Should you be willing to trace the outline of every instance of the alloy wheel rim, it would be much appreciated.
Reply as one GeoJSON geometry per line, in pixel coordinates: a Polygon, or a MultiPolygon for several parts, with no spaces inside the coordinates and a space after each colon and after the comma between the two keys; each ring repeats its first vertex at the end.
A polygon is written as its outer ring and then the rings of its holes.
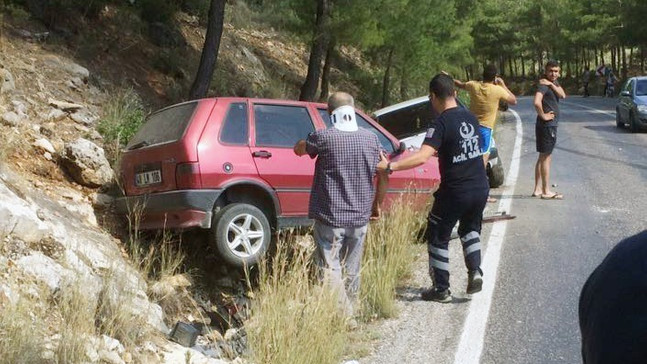
{"type": "Polygon", "coordinates": [[[242,258],[248,258],[258,253],[262,247],[265,234],[263,227],[259,219],[250,214],[245,213],[238,215],[231,219],[227,227],[227,234],[226,238],[229,249],[235,255],[242,258]]]}

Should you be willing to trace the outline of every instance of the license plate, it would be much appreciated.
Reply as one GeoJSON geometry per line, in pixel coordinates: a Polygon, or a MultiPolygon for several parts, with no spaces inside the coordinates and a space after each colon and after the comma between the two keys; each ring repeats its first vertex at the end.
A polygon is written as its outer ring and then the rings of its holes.
{"type": "Polygon", "coordinates": [[[161,174],[160,170],[146,171],[148,172],[139,173],[135,175],[135,182],[136,186],[144,186],[153,184],[157,184],[162,182],[161,174]]]}

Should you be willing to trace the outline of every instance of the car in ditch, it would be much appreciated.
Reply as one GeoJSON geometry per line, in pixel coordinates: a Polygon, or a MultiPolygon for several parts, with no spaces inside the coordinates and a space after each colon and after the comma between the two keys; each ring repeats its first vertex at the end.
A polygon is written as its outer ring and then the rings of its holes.
{"type": "MultiPolygon", "coordinates": [[[[420,148],[424,140],[427,129],[431,126],[438,115],[434,110],[427,95],[409,100],[377,110],[373,114],[374,119],[389,132],[402,141],[407,149],[414,150],[420,148]]],[[[491,188],[500,187],[504,182],[504,171],[502,162],[498,155],[498,149],[493,138],[486,170],[489,182],[491,188]]],[[[465,108],[464,104],[457,98],[459,106],[465,108]]]]}
{"type": "Polygon", "coordinates": [[[616,126],[621,129],[628,123],[630,130],[634,133],[647,128],[647,76],[629,78],[621,90],[616,107],[616,126]]]}
{"type": "MultiPolygon", "coordinates": [[[[237,268],[256,264],[268,250],[275,232],[283,228],[307,226],[312,223],[307,216],[315,159],[295,156],[293,145],[313,131],[331,127],[326,104],[283,100],[223,97],[201,99],[170,106],[152,113],[127,145],[121,159],[119,177],[124,193],[116,202],[117,212],[124,214],[137,214],[138,229],[203,229],[209,233],[211,242],[225,262],[237,268]]],[[[426,205],[432,192],[440,181],[437,159],[433,158],[425,164],[412,170],[394,172],[389,179],[389,186],[383,207],[387,208],[402,194],[410,195],[421,205],[426,205]]],[[[397,160],[411,153],[398,139],[360,110],[356,110],[358,126],[375,133],[390,159],[397,160]]]]}

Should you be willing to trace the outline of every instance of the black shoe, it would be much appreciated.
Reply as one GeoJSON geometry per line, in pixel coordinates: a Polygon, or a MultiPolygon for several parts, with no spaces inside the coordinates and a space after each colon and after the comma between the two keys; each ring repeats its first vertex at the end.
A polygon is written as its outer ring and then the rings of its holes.
{"type": "Polygon", "coordinates": [[[441,290],[437,290],[436,288],[432,288],[422,291],[421,296],[422,300],[427,301],[433,301],[443,303],[448,303],[452,301],[451,293],[449,289],[441,290]]]}
{"type": "Polygon", "coordinates": [[[466,292],[468,294],[473,294],[481,291],[482,289],[483,281],[482,274],[479,268],[476,270],[468,273],[468,280],[466,292]]]}

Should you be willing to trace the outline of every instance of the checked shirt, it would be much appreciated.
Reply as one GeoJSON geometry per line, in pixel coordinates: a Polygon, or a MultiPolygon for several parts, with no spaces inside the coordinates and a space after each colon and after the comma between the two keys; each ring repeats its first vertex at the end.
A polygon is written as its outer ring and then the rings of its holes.
{"type": "Polygon", "coordinates": [[[370,217],[375,191],[373,180],[381,149],[377,136],[369,131],[361,128],[354,132],[344,132],[333,127],[311,133],[306,140],[306,150],[311,158],[317,158],[309,206],[309,217],[332,227],[359,227],[367,224],[370,217]]]}

